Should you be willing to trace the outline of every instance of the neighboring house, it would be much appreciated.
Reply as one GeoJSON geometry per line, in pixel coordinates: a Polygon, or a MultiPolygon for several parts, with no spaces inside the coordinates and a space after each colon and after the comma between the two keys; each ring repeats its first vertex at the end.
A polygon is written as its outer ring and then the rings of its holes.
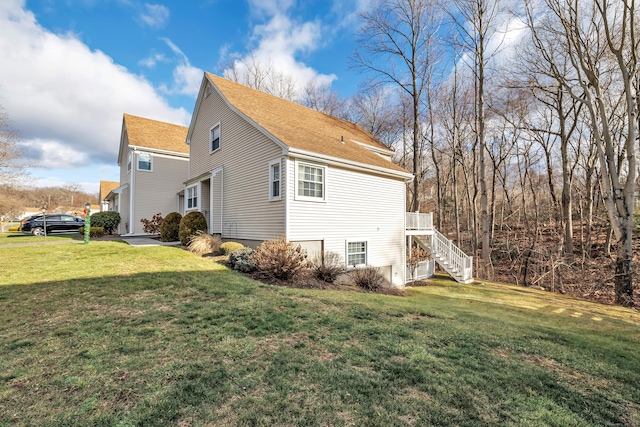
{"type": "Polygon", "coordinates": [[[100,181],[99,194],[100,212],[108,211],[110,210],[109,202],[106,197],[114,190],[120,186],[120,182],[108,181],[100,181]]]}
{"type": "Polygon", "coordinates": [[[208,222],[210,232],[254,246],[263,241],[284,235],[287,240],[299,243],[312,254],[330,251],[339,253],[348,266],[357,267],[368,265],[380,267],[388,283],[394,286],[404,286],[406,277],[405,248],[405,225],[406,183],[413,179],[413,174],[391,162],[393,152],[359,126],[205,72],[187,136],[190,149],[189,177],[185,184],[185,211],[197,210],[203,212],[208,222]]]}
{"type": "Polygon", "coordinates": [[[150,219],[158,213],[165,217],[169,212],[181,211],[177,195],[183,188],[183,183],[188,176],[189,148],[185,143],[187,131],[186,127],[135,116],[124,113],[121,135],[118,163],[120,167],[120,179],[119,186],[111,190],[104,200],[108,203],[108,210],[119,212],[121,218],[118,233],[122,235],[144,235],[141,219],[150,219]]]}

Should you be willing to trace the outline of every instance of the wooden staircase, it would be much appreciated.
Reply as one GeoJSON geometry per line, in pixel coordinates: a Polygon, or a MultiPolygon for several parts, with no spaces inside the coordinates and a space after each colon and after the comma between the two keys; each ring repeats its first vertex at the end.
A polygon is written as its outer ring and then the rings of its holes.
{"type": "Polygon", "coordinates": [[[433,227],[432,214],[407,213],[407,236],[411,236],[412,240],[425,250],[430,251],[432,257],[440,266],[444,270],[455,280],[461,283],[471,283],[474,281],[473,276],[473,257],[467,255],[450,240],[433,227]]]}

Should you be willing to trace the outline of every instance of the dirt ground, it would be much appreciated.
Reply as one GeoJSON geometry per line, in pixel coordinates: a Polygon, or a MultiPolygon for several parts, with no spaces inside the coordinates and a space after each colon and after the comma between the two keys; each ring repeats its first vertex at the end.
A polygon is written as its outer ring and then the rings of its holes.
{"type": "MultiPolygon", "coordinates": [[[[479,264],[480,258],[478,253],[474,260],[475,277],[512,284],[531,287],[566,294],[607,304],[613,304],[615,297],[614,285],[615,259],[615,243],[611,247],[609,254],[605,251],[606,228],[602,226],[594,229],[591,239],[592,244],[588,246],[582,244],[585,234],[579,229],[574,230],[574,251],[572,257],[562,255],[562,239],[553,227],[542,228],[537,237],[527,234],[522,230],[504,230],[496,232],[492,250],[492,265],[485,269],[479,264]]],[[[640,288],[636,287],[640,276],[640,240],[634,239],[634,279],[636,308],[640,308],[640,288]]]]}

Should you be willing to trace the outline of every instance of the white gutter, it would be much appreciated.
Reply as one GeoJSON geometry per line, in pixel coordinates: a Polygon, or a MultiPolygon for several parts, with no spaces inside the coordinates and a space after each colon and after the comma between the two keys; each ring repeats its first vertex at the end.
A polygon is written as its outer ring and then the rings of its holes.
{"type": "Polygon", "coordinates": [[[406,183],[410,182],[414,179],[414,175],[408,172],[395,171],[390,169],[363,163],[347,160],[340,158],[329,156],[303,150],[292,148],[288,148],[288,154],[293,157],[330,164],[331,165],[346,167],[360,171],[373,172],[389,177],[396,178],[402,178],[406,183]]]}

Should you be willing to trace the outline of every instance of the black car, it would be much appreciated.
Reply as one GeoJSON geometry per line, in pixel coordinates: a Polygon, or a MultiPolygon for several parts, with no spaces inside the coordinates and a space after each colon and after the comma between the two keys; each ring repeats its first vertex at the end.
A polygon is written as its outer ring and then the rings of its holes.
{"type": "Polygon", "coordinates": [[[34,235],[40,236],[44,235],[44,228],[46,222],[46,233],[48,234],[54,232],[77,232],[79,228],[84,226],[84,219],[70,215],[64,214],[47,214],[45,215],[40,215],[27,218],[22,222],[21,231],[25,233],[30,233],[34,235]]]}

